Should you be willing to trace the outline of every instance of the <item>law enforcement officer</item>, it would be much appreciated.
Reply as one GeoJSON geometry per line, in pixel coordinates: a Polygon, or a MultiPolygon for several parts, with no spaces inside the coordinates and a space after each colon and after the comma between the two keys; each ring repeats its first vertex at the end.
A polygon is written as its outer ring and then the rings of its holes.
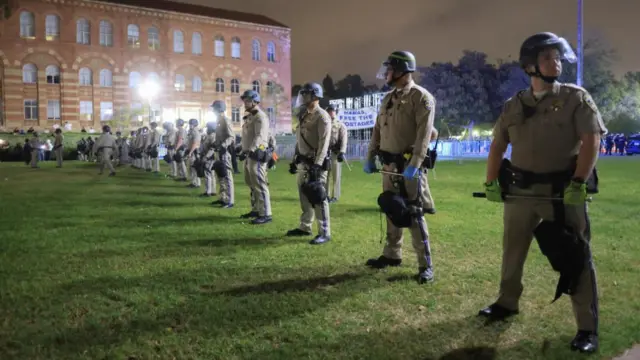
{"type": "Polygon", "coordinates": [[[329,196],[329,202],[335,202],[339,200],[341,192],[341,167],[343,160],[344,162],[347,148],[348,135],[346,126],[343,123],[336,119],[336,109],[331,105],[329,105],[326,110],[331,118],[331,135],[329,148],[331,155],[331,166],[329,171],[329,175],[326,182],[327,196],[329,196]],[[333,182],[333,187],[329,186],[331,182],[333,182]]]}
{"type": "Polygon", "coordinates": [[[182,119],[177,119],[176,122],[177,131],[176,134],[176,153],[175,158],[177,169],[177,176],[176,181],[187,181],[187,170],[185,162],[185,155],[187,143],[187,132],[184,127],[185,121],[182,119]]]}
{"type": "Polygon", "coordinates": [[[217,100],[211,104],[213,111],[217,118],[215,141],[215,145],[218,155],[215,171],[220,187],[220,199],[212,204],[219,204],[224,208],[232,208],[234,205],[234,193],[233,170],[230,150],[234,147],[235,135],[232,128],[230,120],[225,116],[226,105],[223,101],[217,100]]]}
{"type": "Polygon", "coordinates": [[[149,133],[149,129],[147,126],[143,126],[141,135],[142,139],[139,145],[140,147],[139,151],[141,160],[141,165],[140,170],[147,170],[150,163],[150,158],[148,149],[150,144],[150,139],[151,137],[149,133]]]}
{"type": "Polygon", "coordinates": [[[170,177],[175,177],[177,173],[177,165],[174,159],[176,153],[175,149],[177,137],[177,132],[176,132],[174,123],[170,122],[166,122],[162,124],[165,131],[165,134],[163,138],[169,160],[170,169],[169,174],[170,177]]]}
{"type": "Polygon", "coordinates": [[[300,91],[295,106],[300,109],[299,118],[299,125],[296,132],[296,169],[292,168],[292,173],[297,173],[297,184],[302,212],[299,227],[287,232],[287,236],[306,236],[311,235],[314,214],[318,224],[318,234],[309,244],[322,244],[327,242],[331,239],[329,209],[326,193],[327,172],[330,165],[329,148],[331,133],[331,119],[328,113],[319,106],[319,101],[323,96],[323,89],[318,83],[305,83],[300,91]],[[320,186],[316,190],[322,190],[322,195],[311,194],[315,190],[309,186],[314,183],[320,186]]]}
{"type": "MultiPolygon", "coordinates": [[[[383,98],[368,150],[368,158],[364,166],[364,171],[371,174],[376,167],[374,158],[377,153],[383,162],[383,172],[398,172],[400,176],[383,175],[383,191],[400,192],[412,206],[419,208],[421,190],[419,178],[429,144],[429,136],[433,127],[435,99],[429,92],[415,83],[412,78],[412,74],[416,69],[416,60],[412,53],[405,51],[395,51],[388,56],[377,77],[383,79],[394,89],[383,98]]],[[[410,228],[414,248],[418,258],[419,269],[418,274],[419,282],[424,283],[434,279],[427,224],[420,210],[411,213],[410,228]]],[[[376,259],[369,259],[367,265],[374,268],[384,268],[388,266],[400,266],[402,256],[403,229],[396,226],[387,215],[387,240],[382,256],[376,259]]]]}
{"type": "MultiPolygon", "coordinates": [[[[563,202],[556,201],[507,198],[504,202],[503,258],[499,296],[495,303],[480,311],[479,315],[501,320],[518,313],[523,286],[521,282],[525,260],[536,229],[543,224],[559,220],[563,228],[568,224],[583,247],[580,261],[584,261],[584,268],[578,275],[575,289],[570,292],[578,333],[570,344],[572,349],[584,352],[595,352],[598,346],[598,303],[595,272],[588,243],[590,239],[590,225],[586,210],[586,180],[591,174],[596,163],[601,136],[607,133],[599,112],[587,90],[577,86],[556,82],[562,71],[561,60],[575,61],[576,57],[566,40],[551,33],[540,33],[525,39],[520,51],[520,65],[531,78],[531,87],[508,100],[494,128],[488,161],[485,188],[488,201],[503,202],[502,191],[498,179],[502,159],[509,143],[512,149],[511,158],[513,172],[518,174],[508,186],[508,194],[534,196],[563,196],[563,202]]],[[[539,245],[542,239],[537,234],[539,245]]]]}
{"type": "Polygon", "coordinates": [[[198,119],[189,119],[189,131],[187,137],[187,141],[185,153],[185,157],[188,162],[189,174],[191,183],[187,186],[193,188],[200,188],[201,182],[196,167],[196,161],[199,160],[199,150],[201,143],[201,136],[197,128],[198,124],[198,119]]]}
{"type": "Polygon", "coordinates": [[[31,168],[39,168],[38,164],[39,156],[40,149],[42,145],[39,135],[36,131],[35,132],[34,130],[32,139],[30,140],[31,156],[31,163],[30,161],[31,168]]]}
{"type": "Polygon", "coordinates": [[[265,224],[271,222],[272,218],[269,188],[266,179],[266,168],[269,155],[267,151],[269,128],[269,121],[267,115],[259,108],[260,96],[256,91],[250,90],[246,90],[241,97],[243,101],[247,115],[243,117],[241,144],[242,151],[241,156],[246,157],[244,161],[245,183],[251,188],[251,198],[252,210],[248,213],[241,216],[244,218],[254,218],[251,223],[256,225],[265,224]]]}
{"type": "Polygon", "coordinates": [[[143,139],[142,134],[142,129],[141,127],[136,130],[136,134],[134,138],[133,139],[132,148],[133,162],[132,167],[139,169],[141,166],[141,160],[139,152],[140,152],[141,143],[143,139]]]}
{"type": "MultiPolygon", "coordinates": [[[[433,199],[428,182],[428,171],[425,167],[421,173],[420,180],[420,186],[422,190],[421,196],[423,209],[423,212],[427,214],[434,214],[436,213],[434,200],[433,199]]],[[[435,141],[438,137],[438,131],[433,127],[430,137],[430,141],[435,141]]]]}
{"type": "Polygon", "coordinates": [[[159,148],[161,137],[161,135],[157,128],[157,122],[150,122],[150,127],[151,129],[148,136],[149,136],[147,151],[149,155],[149,162],[147,167],[147,171],[152,171],[157,174],[159,171],[159,148]]]}
{"type": "Polygon", "coordinates": [[[64,135],[63,137],[61,128],[57,128],[55,131],[55,136],[54,145],[53,149],[56,157],[57,167],[60,168],[62,167],[64,152],[64,135]]]}
{"type": "Polygon", "coordinates": [[[202,160],[205,162],[204,167],[204,172],[205,192],[200,196],[209,197],[216,195],[216,180],[213,173],[213,167],[215,160],[216,149],[215,142],[216,130],[217,124],[214,122],[208,122],[206,125],[206,135],[202,143],[202,160]]]}
{"type": "Polygon", "coordinates": [[[101,157],[99,168],[100,169],[99,174],[103,173],[105,166],[110,170],[109,176],[113,176],[116,174],[113,166],[111,162],[111,158],[116,148],[116,143],[114,137],[110,134],[111,128],[107,125],[102,127],[103,132],[94,145],[93,155],[100,153],[101,157]]]}

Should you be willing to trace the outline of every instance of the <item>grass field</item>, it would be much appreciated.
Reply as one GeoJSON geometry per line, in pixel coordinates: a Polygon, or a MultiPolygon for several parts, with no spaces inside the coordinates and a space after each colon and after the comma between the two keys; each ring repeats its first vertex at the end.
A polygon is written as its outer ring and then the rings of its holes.
{"type": "MultiPolygon", "coordinates": [[[[344,171],[342,200],[331,207],[333,241],[323,246],[308,246],[308,239],[283,238],[286,230],[296,227],[300,211],[292,177],[283,163],[270,175],[274,222],[257,228],[238,217],[248,210],[248,198],[242,175],[236,177],[237,207],[227,210],[215,208],[181,183],[122,167],[115,178],[100,177],[92,164],[68,162],[63,169],[55,169],[53,161],[34,171],[21,164],[0,164],[0,359],[494,359],[565,359],[584,358],[567,349],[576,329],[568,297],[550,305],[558,278],[534,243],[527,262],[521,314],[507,324],[485,326],[474,314],[495,299],[499,281],[502,225],[501,206],[471,197],[485,178],[483,162],[440,162],[435,180],[430,180],[439,213],[428,217],[437,281],[421,286],[412,280],[417,264],[409,241],[405,241],[405,264],[389,271],[372,271],[362,266],[367,258],[381,255],[380,219],[375,200],[380,191],[380,175],[365,175],[357,163],[352,172],[344,171]]],[[[640,341],[640,161],[632,157],[600,160],[601,192],[591,206],[594,254],[599,277],[601,314],[601,352],[589,359],[609,359],[640,341]]]]}

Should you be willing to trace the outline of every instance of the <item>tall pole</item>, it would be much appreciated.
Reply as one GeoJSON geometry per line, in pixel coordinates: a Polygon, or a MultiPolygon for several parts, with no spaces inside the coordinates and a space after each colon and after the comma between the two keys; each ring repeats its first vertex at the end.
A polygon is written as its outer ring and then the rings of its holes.
{"type": "Polygon", "coordinates": [[[576,83],[578,86],[582,86],[583,80],[583,0],[578,0],[577,28],[577,76],[576,83]]]}

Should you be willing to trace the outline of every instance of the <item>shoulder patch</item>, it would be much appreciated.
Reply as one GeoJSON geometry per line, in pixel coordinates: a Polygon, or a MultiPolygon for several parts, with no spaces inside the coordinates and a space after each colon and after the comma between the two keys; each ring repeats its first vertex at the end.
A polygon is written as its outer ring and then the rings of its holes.
{"type": "Polygon", "coordinates": [[[599,111],[597,107],[590,94],[585,92],[583,96],[584,102],[590,108],[595,112],[598,113],[599,111]]]}

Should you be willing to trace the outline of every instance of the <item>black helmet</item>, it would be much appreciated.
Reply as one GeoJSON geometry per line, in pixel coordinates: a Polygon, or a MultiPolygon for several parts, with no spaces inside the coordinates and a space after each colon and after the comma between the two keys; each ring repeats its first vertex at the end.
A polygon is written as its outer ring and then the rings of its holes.
{"type": "MultiPolygon", "coordinates": [[[[388,67],[391,67],[394,71],[402,74],[401,76],[407,73],[411,73],[416,71],[416,61],[415,57],[411,52],[405,51],[393,51],[383,63],[377,75],[378,79],[386,80],[386,76],[388,67]]],[[[395,83],[400,77],[400,76],[392,79],[391,84],[395,83]]]]}
{"type": "Polygon", "coordinates": [[[305,83],[302,87],[300,91],[300,94],[311,94],[318,98],[319,99],[323,98],[323,91],[322,86],[317,83],[305,83]]]}
{"type": "Polygon", "coordinates": [[[219,113],[224,113],[226,110],[226,105],[224,101],[219,100],[215,100],[211,105],[211,106],[213,109],[215,111],[219,113]]]}
{"type": "Polygon", "coordinates": [[[150,123],[150,125],[152,128],[156,128],[157,126],[157,122],[154,121],[150,123]]]}
{"type": "Polygon", "coordinates": [[[241,96],[241,100],[250,99],[254,102],[256,103],[260,103],[261,101],[260,94],[257,92],[253,90],[246,90],[241,96]]]}
{"type": "Polygon", "coordinates": [[[327,112],[332,111],[334,111],[335,113],[336,110],[334,106],[332,105],[328,105],[326,109],[327,112]]]}
{"type": "Polygon", "coordinates": [[[189,120],[189,125],[195,127],[199,126],[198,125],[198,120],[193,118],[189,120]]]}
{"type": "Polygon", "coordinates": [[[110,126],[106,125],[105,124],[102,128],[102,130],[104,133],[108,133],[111,132],[110,126]]]}
{"type": "Polygon", "coordinates": [[[533,76],[537,76],[548,82],[552,82],[557,79],[554,77],[546,77],[541,75],[538,65],[538,56],[541,51],[550,48],[554,48],[558,50],[561,60],[564,60],[573,63],[577,61],[577,57],[566,39],[559,37],[555,34],[550,32],[542,32],[528,37],[523,43],[520,48],[519,61],[522,68],[526,71],[527,67],[531,66],[535,66],[535,72],[527,72],[528,75],[533,76]]]}
{"type": "Polygon", "coordinates": [[[183,119],[179,118],[176,121],[176,125],[179,127],[184,125],[185,123],[185,121],[183,119]]]}

